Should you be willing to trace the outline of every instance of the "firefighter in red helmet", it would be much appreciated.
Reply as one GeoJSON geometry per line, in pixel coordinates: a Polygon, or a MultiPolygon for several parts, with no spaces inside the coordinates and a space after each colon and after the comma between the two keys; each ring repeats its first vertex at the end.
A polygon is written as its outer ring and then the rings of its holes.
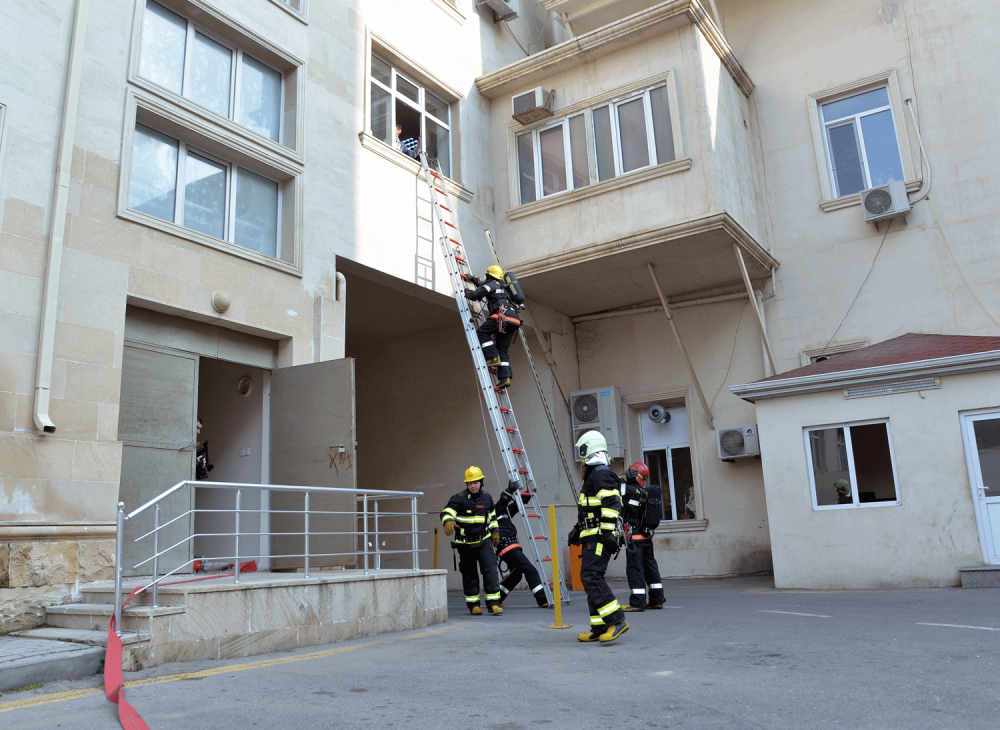
{"type": "Polygon", "coordinates": [[[622,490],[623,520],[628,523],[630,536],[626,548],[626,574],[631,593],[628,606],[623,607],[624,612],[638,612],[647,609],[662,609],[664,602],[663,588],[657,562],[654,555],[652,537],[662,515],[662,490],[660,486],[649,485],[649,470],[646,464],[640,461],[630,466],[623,476],[622,490]],[[649,589],[647,602],[647,584],[649,589]]]}

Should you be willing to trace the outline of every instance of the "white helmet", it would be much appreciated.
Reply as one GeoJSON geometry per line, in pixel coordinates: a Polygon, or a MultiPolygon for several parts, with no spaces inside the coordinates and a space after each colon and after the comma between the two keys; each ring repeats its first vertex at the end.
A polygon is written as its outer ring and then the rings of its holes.
{"type": "Polygon", "coordinates": [[[599,452],[607,452],[607,444],[606,440],[600,432],[595,430],[591,430],[582,434],[575,444],[581,459],[585,461],[593,455],[599,452]]]}

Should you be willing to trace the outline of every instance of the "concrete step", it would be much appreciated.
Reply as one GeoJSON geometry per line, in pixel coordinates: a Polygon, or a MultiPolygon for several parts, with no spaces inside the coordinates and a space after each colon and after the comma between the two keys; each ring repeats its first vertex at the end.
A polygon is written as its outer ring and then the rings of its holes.
{"type": "MultiPolygon", "coordinates": [[[[89,630],[52,627],[44,627],[17,632],[16,637],[24,638],[67,642],[106,647],[108,635],[106,630],[89,630]]],[[[137,632],[126,632],[120,637],[123,645],[148,641],[150,637],[149,633],[144,631],[137,632]]]]}
{"type": "MultiPolygon", "coordinates": [[[[110,603],[73,603],[46,608],[46,623],[52,627],[71,629],[107,631],[109,618],[114,614],[114,606],[110,603]]],[[[150,619],[155,617],[186,613],[187,609],[185,605],[173,606],[134,606],[128,605],[122,611],[122,630],[131,632],[148,629],[150,619]]]]}
{"type": "Polygon", "coordinates": [[[962,588],[1000,588],[1000,565],[985,565],[981,566],[972,566],[959,568],[962,588]]]}
{"type": "Polygon", "coordinates": [[[80,678],[97,674],[103,667],[105,648],[71,642],[9,636],[0,637],[0,691],[16,689],[63,680],[80,678]]]}

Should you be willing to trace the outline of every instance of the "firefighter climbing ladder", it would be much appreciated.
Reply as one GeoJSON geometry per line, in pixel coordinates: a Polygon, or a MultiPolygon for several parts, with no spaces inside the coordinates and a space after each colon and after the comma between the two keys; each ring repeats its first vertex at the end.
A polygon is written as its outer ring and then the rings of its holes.
{"type": "Polygon", "coordinates": [[[473,277],[457,223],[457,211],[436,160],[432,169],[425,152],[420,152],[420,160],[429,190],[433,219],[437,224],[443,253],[468,344],[473,357],[477,378],[494,430],[508,478],[520,480],[523,493],[526,489],[531,495],[530,505],[525,505],[521,499],[515,500],[520,512],[524,529],[522,543],[526,544],[542,579],[547,601],[551,606],[554,601],[551,581],[560,579],[559,575],[552,575],[551,547],[526,449],[519,431],[507,390],[496,387],[485,360],[476,331],[485,309],[478,305],[471,305],[464,295],[466,284],[473,277]]]}

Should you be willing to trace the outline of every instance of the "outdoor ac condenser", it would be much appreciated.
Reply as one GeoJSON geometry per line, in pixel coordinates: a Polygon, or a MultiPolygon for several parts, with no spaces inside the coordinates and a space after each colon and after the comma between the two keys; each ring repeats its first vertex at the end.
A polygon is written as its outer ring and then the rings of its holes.
{"type": "Polygon", "coordinates": [[[553,107],[554,92],[550,92],[541,87],[537,87],[527,92],[516,95],[512,98],[512,117],[523,125],[528,125],[545,118],[553,116],[552,105],[553,107]]]}
{"type": "MultiPolygon", "coordinates": [[[[574,445],[583,433],[592,430],[599,431],[604,437],[608,446],[608,453],[611,458],[625,458],[624,430],[621,415],[619,390],[614,386],[605,387],[571,392],[570,399],[574,445]]],[[[575,459],[580,460],[578,452],[574,449],[575,459]]]]}
{"type": "Polygon", "coordinates": [[[760,452],[756,423],[751,425],[739,426],[731,428],[721,428],[717,430],[717,442],[719,459],[729,461],[741,458],[758,456],[760,452]]]}
{"type": "Polygon", "coordinates": [[[865,221],[876,223],[904,215],[909,212],[911,208],[904,181],[899,181],[861,191],[860,196],[865,221]]]}
{"type": "Polygon", "coordinates": [[[519,0],[478,0],[477,7],[486,6],[494,11],[494,22],[508,21],[518,17],[519,4],[519,0]]]}

